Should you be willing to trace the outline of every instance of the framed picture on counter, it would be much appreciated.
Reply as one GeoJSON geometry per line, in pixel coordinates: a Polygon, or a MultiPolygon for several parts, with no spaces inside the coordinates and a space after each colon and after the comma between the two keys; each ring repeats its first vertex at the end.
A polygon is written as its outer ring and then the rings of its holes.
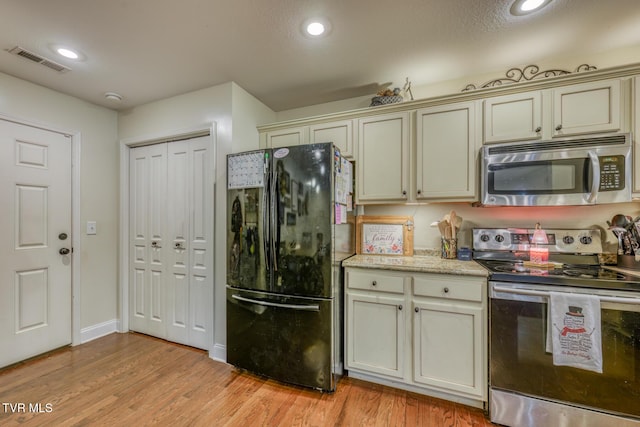
{"type": "Polygon", "coordinates": [[[356,254],[413,256],[413,216],[371,216],[361,215],[356,217],[356,254]]]}

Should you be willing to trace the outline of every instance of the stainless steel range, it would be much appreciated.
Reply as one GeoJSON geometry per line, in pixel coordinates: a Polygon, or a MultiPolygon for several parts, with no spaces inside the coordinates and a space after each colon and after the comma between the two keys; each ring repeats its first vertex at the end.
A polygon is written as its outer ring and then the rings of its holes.
{"type": "MultiPolygon", "coordinates": [[[[545,230],[546,243],[537,245],[532,242],[535,229],[473,229],[473,258],[489,270],[490,395],[490,416],[492,422],[510,426],[640,426],[640,274],[615,271],[599,265],[598,254],[602,252],[602,238],[599,230],[545,230]],[[597,327],[576,329],[575,322],[560,331],[554,322],[556,313],[549,301],[558,296],[563,297],[596,299],[600,308],[597,318],[597,327]],[[561,345],[570,345],[589,356],[595,350],[601,350],[597,357],[601,372],[555,362],[560,346],[556,344],[560,340],[561,345]],[[548,260],[533,264],[530,259],[531,249],[536,246],[548,250],[548,260]]],[[[565,321],[584,322],[585,316],[580,307],[569,306],[563,313],[565,321]]]]}

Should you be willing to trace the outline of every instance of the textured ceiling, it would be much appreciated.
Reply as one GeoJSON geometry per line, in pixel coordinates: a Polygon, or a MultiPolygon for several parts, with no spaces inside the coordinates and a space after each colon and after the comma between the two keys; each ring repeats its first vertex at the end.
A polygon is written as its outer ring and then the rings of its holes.
{"type": "Polygon", "coordinates": [[[109,108],[123,109],[179,94],[233,81],[276,111],[375,93],[378,88],[390,84],[401,86],[408,75],[414,85],[424,85],[526,65],[565,55],[579,57],[620,48],[640,46],[640,0],[554,0],[539,14],[516,17],[508,14],[512,0],[99,0],[0,0],[0,71],[109,108]],[[72,71],[62,74],[5,52],[17,45],[70,67],[72,71]],[[306,38],[300,31],[302,23],[311,16],[323,16],[330,20],[332,28],[328,36],[318,39],[306,38]],[[50,47],[55,44],[65,44],[79,49],[86,57],[80,62],[57,58],[50,47]],[[103,97],[109,90],[123,95],[123,101],[116,105],[103,97]]]}

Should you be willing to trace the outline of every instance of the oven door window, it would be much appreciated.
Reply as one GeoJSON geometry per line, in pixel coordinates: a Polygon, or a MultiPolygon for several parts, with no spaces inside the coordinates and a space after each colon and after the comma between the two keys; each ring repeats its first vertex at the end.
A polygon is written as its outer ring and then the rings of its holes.
{"type": "Polygon", "coordinates": [[[490,324],[490,386],[495,388],[548,399],[640,417],[640,340],[640,312],[603,308],[601,314],[603,369],[602,374],[571,367],[554,366],[552,354],[546,351],[547,317],[547,304],[538,302],[491,299],[490,324]]]}
{"type": "Polygon", "coordinates": [[[490,194],[503,195],[518,194],[541,195],[587,193],[591,193],[591,170],[589,158],[576,158],[574,159],[566,159],[490,164],[488,168],[488,189],[490,194]]]}

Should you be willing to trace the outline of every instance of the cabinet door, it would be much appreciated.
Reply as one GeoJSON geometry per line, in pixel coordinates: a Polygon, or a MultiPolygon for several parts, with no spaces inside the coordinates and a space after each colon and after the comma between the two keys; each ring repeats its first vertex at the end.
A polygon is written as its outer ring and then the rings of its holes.
{"type": "Polygon", "coordinates": [[[405,331],[404,298],[381,295],[374,293],[354,293],[348,292],[347,296],[346,321],[346,359],[347,369],[351,369],[385,375],[391,377],[404,378],[404,335],[405,331]]]}
{"type": "Polygon", "coordinates": [[[484,143],[488,143],[540,139],[542,135],[542,95],[540,91],[522,93],[495,97],[484,100],[484,143]]]}
{"type": "Polygon", "coordinates": [[[295,128],[291,128],[268,132],[266,134],[266,142],[267,148],[278,148],[282,147],[306,144],[308,141],[308,127],[297,127],[295,128]]]}
{"type": "Polygon", "coordinates": [[[553,90],[553,136],[555,137],[578,134],[617,131],[621,129],[621,79],[609,80],[568,86],[553,90]]]}
{"type": "Polygon", "coordinates": [[[358,119],[358,162],[356,166],[357,172],[357,202],[373,202],[406,201],[409,190],[410,127],[409,123],[410,117],[408,112],[403,112],[358,119]]]}
{"type": "Polygon", "coordinates": [[[344,157],[352,159],[354,155],[353,142],[353,120],[346,120],[342,121],[326,123],[313,125],[309,126],[309,143],[333,142],[339,149],[344,157]]]}
{"type": "Polygon", "coordinates": [[[478,131],[476,125],[476,111],[474,102],[466,102],[422,109],[417,111],[417,137],[416,198],[420,200],[473,201],[477,199],[477,186],[476,182],[477,158],[479,154],[478,139],[478,131]]]}
{"type": "Polygon", "coordinates": [[[634,146],[632,151],[633,153],[633,185],[632,189],[634,197],[640,197],[640,77],[635,77],[633,86],[634,88],[634,105],[635,109],[634,126],[634,131],[632,135],[634,140],[633,142],[634,146]]]}
{"type": "Polygon", "coordinates": [[[482,310],[480,305],[464,305],[456,303],[447,303],[414,301],[414,382],[436,387],[450,392],[459,393],[484,399],[486,394],[486,382],[484,373],[482,310]]]}

